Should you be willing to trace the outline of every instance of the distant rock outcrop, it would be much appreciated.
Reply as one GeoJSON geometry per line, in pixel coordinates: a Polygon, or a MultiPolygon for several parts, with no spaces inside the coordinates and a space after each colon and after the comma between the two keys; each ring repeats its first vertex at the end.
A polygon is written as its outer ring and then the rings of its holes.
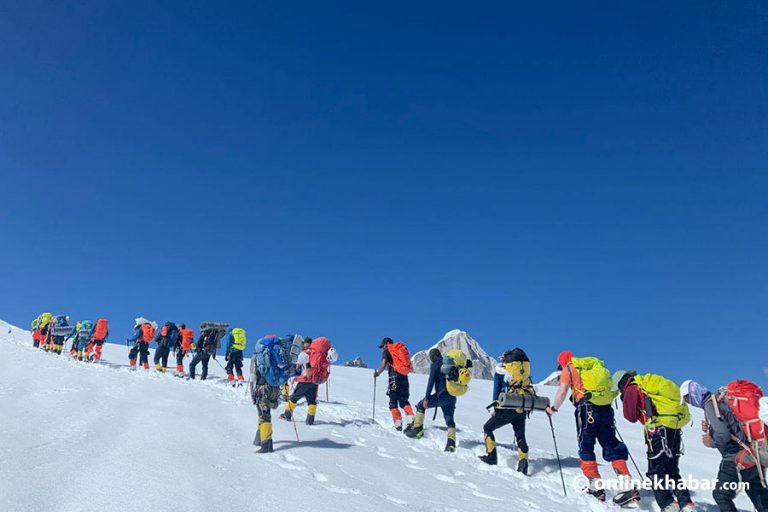
{"type": "Polygon", "coordinates": [[[364,368],[368,368],[368,367],[361,357],[358,357],[350,361],[345,362],[342,366],[349,367],[364,368]]]}
{"type": "MultiPolygon", "coordinates": [[[[445,334],[444,337],[431,348],[437,348],[445,355],[450,349],[460,349],[472,360],[473,366],[472,375],[474,379],[493,379],[496,364],[496,360],[487,354],[478,343],[466,332],[456,329],[445,334]]],[[[418,352],[412,356],[412,366],[415,373],[425,374],[429,373],[430,363],[428,354],[429,350],[418,352]]]]}
{"type": "Polygon", "coordinates": [[[538,383],[537,386],[560,386],[560,379],[561,371],[556,370],[543,380],[538,383]]]}

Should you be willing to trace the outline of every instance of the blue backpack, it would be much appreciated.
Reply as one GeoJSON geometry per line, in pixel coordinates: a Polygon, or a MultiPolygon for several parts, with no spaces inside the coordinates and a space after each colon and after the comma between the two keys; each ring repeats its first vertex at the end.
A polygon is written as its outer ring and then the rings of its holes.
{"type": "Polygon", "coordinates": [[[290,355],[290,347],[293,339],[282,338],[272,335],[260,338],[255,345],[254,356],[256,370],[261,377],[268,385],[278,387],[282,386],[288,382],[291,376],[293,366],[290,355]]]}

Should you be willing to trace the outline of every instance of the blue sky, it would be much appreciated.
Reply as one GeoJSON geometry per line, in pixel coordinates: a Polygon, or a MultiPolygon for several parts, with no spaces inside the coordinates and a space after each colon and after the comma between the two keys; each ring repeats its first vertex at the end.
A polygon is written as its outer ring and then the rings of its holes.
{"type": "Polygon", "coordinates": [[[387,335],[424,349],[453,327],[469,331],[493,356],[514,345],[528,350],[538,378],[550,372],[561,349],[601,356],[611,366],[659,372],[677,380],[693,376],[714,387],[740,375],[766,384],[768,177],[767,6],[760,2],[689,2],[628,5],[523,4],[300,2],[99,2],[89,6],[30,1],[4,6],[0,22],[0,182],[0,282],[0,317],[23,326],[44,309],[78,318],[109,317],[115,342],[128,336],[134,316],[181,322],[225,321],[246,327],[251,338],[271,332],[330,336],[345,360],[360,355],[374,364],[380,338],[387,335]]]}

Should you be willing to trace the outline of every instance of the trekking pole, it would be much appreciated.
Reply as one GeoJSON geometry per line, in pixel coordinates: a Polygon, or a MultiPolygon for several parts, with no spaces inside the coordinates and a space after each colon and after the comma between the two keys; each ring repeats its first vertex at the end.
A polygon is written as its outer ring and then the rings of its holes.
{"type": "Polygon", "coordinates": [[[567,492],[562,469],[561,460],[559,455],[553,423],[550,415],[547,415],[549,420],[550,425],[553,439],[554,446],[558,463],[559,470],[561,478],[564,494],[567,498],[567,492]]]}
{"type": "MultiPolygon", "coordinates": [[[[628,454],[630,459],[638,474],[641,480],[643,479],[643,475],[635,461],[634,458],[628,450],[628,454]]],[[[626,444],[615,423],[614,424],[614,428],[620,441],[626,446],[626,444]]]]}
{"type": "Polygon", "coordinates": [[[376,384],[377,376],[374,376],[374,380],[373,399],[373,405],[372,420],[372,424],[375,424],[375,412],[376,392],[376,384]]]}
{"type": "Polygon", "coordinates": [[[297,427],[295,420],[295,415],[293,414],[291,414],[291,418],[295,432],[296,438],[298,443],[299,442],[300,443],[297,427]]]}
{"type": "Polygon", "coordinates": [[[325,384],[326,398],[326,402],[329,402],[329,379],[327,379],[325,384]]]}

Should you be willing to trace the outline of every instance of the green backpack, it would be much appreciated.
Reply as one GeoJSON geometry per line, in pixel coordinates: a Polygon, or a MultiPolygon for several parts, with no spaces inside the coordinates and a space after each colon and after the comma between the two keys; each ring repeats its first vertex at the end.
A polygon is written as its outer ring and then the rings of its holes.
{"type": "Polygon", "coordinates": [[[246,331],[242,328],[232,328],[233,345],[232,345],[234,349],[242,351],[245,349],[246,343],[246,331]]]}
{"type": "Polygon", "coordinates": [[[687,403],[681,403],[680,388],[673,382],[659,375],[649,374],[641,376],[635,376],[634,381],[652,403],[643,404],[648,418],[645,425],[647,429],[663,426],[675,429],[679,429],[689,423],[691,419],[687,403]]]}
{"type": "Polygon", "coordinates": [[[612,390],[613,383],[611,373],[604,365],[603,361],[594,357],[589,357],[575,358],[570,362],[579,373],[584,389],[584,393],[589,396],[588,401],[593,404],[598,406],[609,405],[619,393],[612,390]]]}

